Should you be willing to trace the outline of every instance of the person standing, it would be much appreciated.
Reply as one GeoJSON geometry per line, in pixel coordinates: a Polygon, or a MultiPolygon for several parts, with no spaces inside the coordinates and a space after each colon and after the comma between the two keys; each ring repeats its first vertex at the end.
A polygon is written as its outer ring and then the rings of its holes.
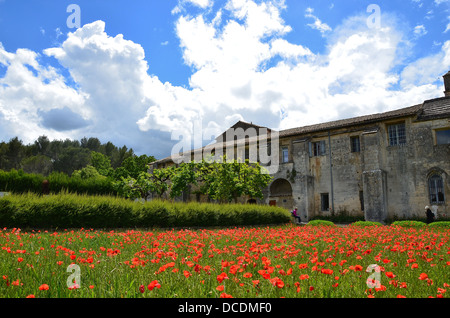
{"type": "Polygon", "coordinates": [[[426,210],[426,214],[427,224],[429,224],[434,221],[435,216],[434,215],[434,214],[429,207],[430,206],[426,206],[425,209],[426,210]]]}

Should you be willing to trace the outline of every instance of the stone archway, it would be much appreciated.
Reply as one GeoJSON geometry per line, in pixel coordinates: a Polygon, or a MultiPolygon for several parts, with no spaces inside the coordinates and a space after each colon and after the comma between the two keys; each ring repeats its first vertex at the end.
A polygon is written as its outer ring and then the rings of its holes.
{"type": "Polygon", "coordinates": [[[280,178],[271,183],[269,190],[270,190],[269,199],[270,205],[275,205],[291,210],[293,207],[294,203],[292,191],[292,187],[289,181],[282,178],[280,178]]]}

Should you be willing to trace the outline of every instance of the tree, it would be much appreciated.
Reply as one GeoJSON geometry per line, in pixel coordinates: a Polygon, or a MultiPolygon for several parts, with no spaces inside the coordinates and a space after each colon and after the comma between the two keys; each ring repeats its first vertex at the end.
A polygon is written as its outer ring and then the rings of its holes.
{"type": "Polygon", "coordinates": [[[72,173],[72,177],[78,177],[82,179],[104,178],[106,178],[106,177],[100,174],[96,168],[90,165],[86,165],[88,166],[81,168],[83,169],[76,170],[72,173]]]}
{"type": "Polygon", "coordinates": [[[167,182],[170,178],[172,171],[171,169],[166,168],[164,169],[157,169],[153,171],[153,174],[149,174],[148,172],[141,172],[137,178],[129,177],[127,178],[123,177],[118,181],[114,182],[114,186],[117,192],[124,197],[132,199],[141,198],[145,199],[151,193],[155,193],[161,198],[164,193],[168,190],[169,186],[168,182],[167,182]]]}
{"type": "Polygon", "coordinates": [[[91,154],[91,165],[97,170],[99,174],[105,176],[109,176],[113,174],[113,170],[111,166],[111,160],[105,155],[98,152],[92,151],[91,154]]]}
{"type": "Polygon", "coordinates": [[[37,155],[48,155],[48,152],[50,148],[50,141],[47,136],[43,135],[44,136],[39,136],[38,138],[34,143],[34,154],[37,155]]]}
{"type": "Polygon", "coordinates": [[[124,160],[121,165],[121,166],[116,169],[115,174],[115,179],[119,179],[122,177],[126,178],[131,177],[136,179],[143,172],[148,172],[148,164],[156,160],[153,156],[144,155],[138,156],[132,155],[124,160]]]}
{"type": "Polygon", "coordinates": [[[242,163],[235,160],[226,163],[224,159],[222,162],[214,162],[212,165],[213,168],[208,176],[209,182],[209,187],[207,191],[211,198],[223,202],[236,202],[239,197],[246,195],[252,198],[263,198],[262,188],[266,188],[272,178],[268,173],[262,173],[262,167],[257,163],[250,164],[247,159],[245,163],[242,163]]]}
{"type": "Polygon", "coordinates": [[[23,170],[27,173],[34,173],[38,174],[47,175],[52,171],[53,164],[50,158],[44,155],[38,155],[25,158],[21,161],[21,166],[23,170]]]}
{"type": "Polygon", "coordinates": [[[244,163],[234,160],[230,162],[225,162],[225,156],[221,162],[210,162],[203,160],[199,162],[182,163],[177,167],[172,166],[164,169],[158,169],[154,170],[152,177],[162,181],[161,175],[169,179],[170,181],[164,191],[169,189],[171,198],[179,196],[191,186],[197,186],[197,192],[210,196],[208,198],[222,202],[236,202],[239,197],[246,195],[252,198],[263,198],[262,190],[268,185],[272,178],[258,163],[254,163],[250,164],[247,159],[244,163]]]}

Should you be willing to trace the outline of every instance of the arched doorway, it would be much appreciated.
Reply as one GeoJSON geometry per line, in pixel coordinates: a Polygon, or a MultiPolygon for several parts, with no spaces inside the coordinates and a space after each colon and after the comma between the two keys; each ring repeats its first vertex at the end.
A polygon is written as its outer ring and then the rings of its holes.
{"type": "Polygon", "coordinates": [[[293,208],[294,201],[293,203],[292,187],[289,181],[285,179],[280,178],[275,180],[270,186],[269,205],[273,205],[280,206],[289,210],[293,208]]]}

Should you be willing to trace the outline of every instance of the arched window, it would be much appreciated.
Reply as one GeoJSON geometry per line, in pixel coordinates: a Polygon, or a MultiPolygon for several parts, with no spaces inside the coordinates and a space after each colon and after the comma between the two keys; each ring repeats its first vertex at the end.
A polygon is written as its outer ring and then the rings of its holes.
{"type": "Polygon", "coordinates": [[[443,184],[443,180],[441,176],[437,174],[433,174],[429,179],[429,187],[430,203],[433,204],[440,204],[445,202],[443,184]]]}

